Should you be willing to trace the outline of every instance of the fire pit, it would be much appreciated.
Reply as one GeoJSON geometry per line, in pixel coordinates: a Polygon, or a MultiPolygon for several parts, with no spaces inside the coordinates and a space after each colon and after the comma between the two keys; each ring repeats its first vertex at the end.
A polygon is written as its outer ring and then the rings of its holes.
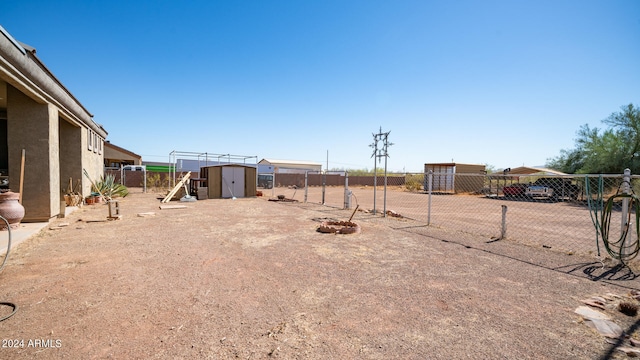
{"type": "Polygon", "coordinates": [[[349,221],[323,221],[317,231],[324,233],[345,234],[350,234],[359,233],[361,229],[359,225],[353,222],[349,221]]]}

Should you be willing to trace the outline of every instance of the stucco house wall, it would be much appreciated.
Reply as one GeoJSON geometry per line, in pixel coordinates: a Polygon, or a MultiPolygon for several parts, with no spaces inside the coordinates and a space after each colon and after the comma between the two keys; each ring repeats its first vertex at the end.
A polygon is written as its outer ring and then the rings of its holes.
{"type": "Polygon", "coordinates": [[[21,180],[23,184],[22,201],[25,208],[25,221],[46,221],[64,212],[63,195],[70,179],[81,182],[83,195],[89,195],[91,184],[83,174],[84,168],[95,181],[103,174],[103,155],[104,143],[107,133],[103,127],[94,121],[93,117],[45,66],[35,55],[36,51],[14,39],[5,29],[0,26],[0,95],[0,120],[2,127],[6,126],[6,148],[0,150],[1,164],[6,160],[10,189],[18,193],[21,180]],[[24,177],[21,178],[22,155],[24,149],[24,177]]]}

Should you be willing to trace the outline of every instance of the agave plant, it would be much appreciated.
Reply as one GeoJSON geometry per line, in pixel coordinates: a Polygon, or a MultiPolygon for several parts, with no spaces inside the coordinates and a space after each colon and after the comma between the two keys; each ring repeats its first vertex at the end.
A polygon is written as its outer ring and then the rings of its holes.
{"type": "Polygon", "coordinates": [[[128,195],[128,191],[127,187],[121,184],[116,183],[114,175],[108,174],[105,176],[103,175],[92,187],[92,191],[96,191],[102,194],[106,199],[110,199],[118,197],[125,197],[128,195]]]}

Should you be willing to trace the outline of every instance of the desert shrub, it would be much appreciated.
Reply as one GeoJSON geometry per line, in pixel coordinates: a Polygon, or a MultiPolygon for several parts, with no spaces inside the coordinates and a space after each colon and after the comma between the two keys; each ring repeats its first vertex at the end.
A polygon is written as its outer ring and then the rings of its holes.
{"type": "Polygon", "coordinates": [[[105,198],[110,199],[118,197],[126,197],[128,194],[128,190],[126,186],[120,184],[115,181],[115,176],[110,174],[102,176],[97,182],[92,185],[92,190],[101,193],[105,198]]]}
{"type": "Polygon", "coordinates": [[[169,176],[164,176],[160,173],[154,173],[152,172],[147,174],[146,183],[147,189],[151,189],[154,191],[163,191],[170,188],[170,180],[169,176]]]}
{"type": "Polygon", "coordinates": [[[421,174],[407,174],[405,177],[405,188],[410,191],[418,191],[422,190],[424,176],[421,174]]]}

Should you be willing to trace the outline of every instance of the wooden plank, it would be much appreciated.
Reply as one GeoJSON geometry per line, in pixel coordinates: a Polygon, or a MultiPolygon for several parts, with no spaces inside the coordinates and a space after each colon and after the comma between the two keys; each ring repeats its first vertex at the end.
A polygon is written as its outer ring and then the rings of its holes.
{"type": "Polygon", "coordinates": [[[22,204],[23,194],[24,177],[25,159],[25,149],[22,149],[21,156],[20,178],[19,181],[19,203],[22,204]]]}
{"type": "Polygon", "coordinates": [[[166,203],[171,200],[171,199],[177,192],[181,187],[185,185],[186,181],[190,178],[191,172],[190,170],[178,183],[161,202],[166,203]]]}
{"type": "Polygon", "coordinates": [[[159,209],[160,208],[162,210],[174,209],[178,209],[187,208],[187,206],[183,205],[160,205],[159,209]]]}

